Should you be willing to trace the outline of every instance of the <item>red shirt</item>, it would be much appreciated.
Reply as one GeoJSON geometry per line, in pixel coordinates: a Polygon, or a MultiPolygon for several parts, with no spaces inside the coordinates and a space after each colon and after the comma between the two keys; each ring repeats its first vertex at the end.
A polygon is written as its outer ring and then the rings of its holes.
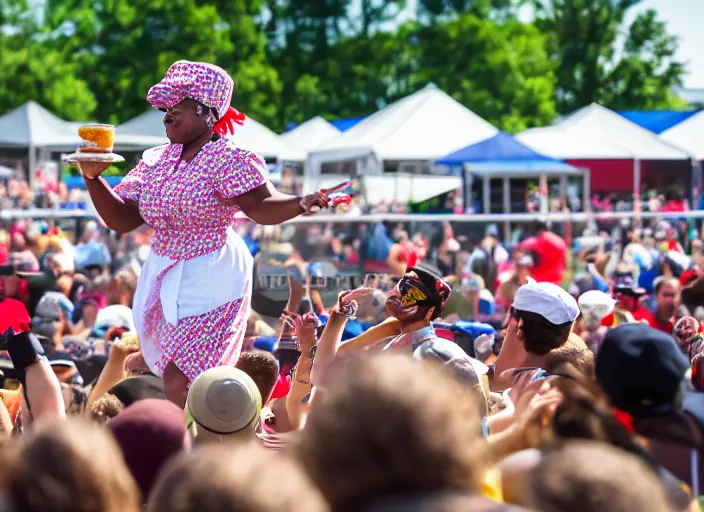
{"type": "Polygon", "coordinates": [[[538,282],[548,282],[560,285],[563,279],[566,266],[565,261],[566,246],[564,240],[556,234],[549,232],[543,232],[539,236],[529,238],[520,244],[519,251],[534,251],[538,255],[538,260],[531,271],[531,276],[538,282]]]}
{"type": "Polygon", "coordinates": [[[5,298],[0,304],[0,334],[5,332],[11,327],[16,333],[30,331],[31,319],[23,303],[17,300],[9,298],[5,298]]]}
{"type": "Polygon", "coordinates": [[[651,327],[662,331],[666,333],[672,335],[674,328],[674,321],[664,321],[660,320],[657,316],[650,311],[647,311],[647,315],[646,319],[651,327]]]}
{"type": "MultiPolygon", "coordinates": [[[[653,319],[652,313],[648,310],[642,307],[638,307],[635,311],[630,312],[636,322],[640,322],[644,320],[650,325],[653,319]]],[[[602,319],[601,324],[602,325],[610,328],[614,327],[615,319],[615,314],[612,312],[602,319]]]]}

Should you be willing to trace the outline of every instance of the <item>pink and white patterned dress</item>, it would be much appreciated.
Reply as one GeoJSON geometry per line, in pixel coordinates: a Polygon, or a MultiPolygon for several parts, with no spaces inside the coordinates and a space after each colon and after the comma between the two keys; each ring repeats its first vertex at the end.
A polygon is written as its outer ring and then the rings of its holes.
{"type": "Polygon", "coordinates": [[[230,200],[265,183],[269,177],[266,165],[260,156],[237,147],[231,139],[223,138],[207,144],[191,162],[180,161],[182,145],[171,144],[147,150],[138,164],[114,190],[123,200],[137,201],[142,218],[154,229],[150,254],[142,271],[134,301],[133,312],[142,353],[151,370],[161,376],[167,364],[173,361],[192,382],[202,372],[212,367],[235,364],[239,357],[245,331],[250,300],[253,260],[246,245],[233,229],[234,217],[239,210],[236,206],[225,206],[216,199],[216,194],[230,200]]]}

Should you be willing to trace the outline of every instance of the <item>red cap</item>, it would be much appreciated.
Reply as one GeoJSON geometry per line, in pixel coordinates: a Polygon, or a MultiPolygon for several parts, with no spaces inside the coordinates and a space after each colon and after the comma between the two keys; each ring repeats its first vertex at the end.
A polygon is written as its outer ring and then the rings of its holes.
{"type": "Polygon", "coordinates": [[[275,399],[282,398],[287,396],[291,388],[291,383],[289,379],[282,375],[280,375],[273,390],[272,394],[271,399],[275,399]]]}

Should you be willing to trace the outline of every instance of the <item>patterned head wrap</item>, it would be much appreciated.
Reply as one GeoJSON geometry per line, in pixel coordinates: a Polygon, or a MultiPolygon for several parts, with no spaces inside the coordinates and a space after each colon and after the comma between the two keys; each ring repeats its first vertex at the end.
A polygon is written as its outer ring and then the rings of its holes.
{"type": "Polygon", "coordinates": [[[234,82],[227,72],[217,66],[200,62],[178,61],[171,66],[163,80],[150,89],[147,98],[152,106],[162,109],[172,108],[187,98],[193,99],[202,105],[217,112],[217,122],[210,123],[215,119],[210,119],[207,112],[199,112],[213,130],[219,134],[233,133],[235,124],[242,125],[245,119],[244,115],[230,106],[234,87],[234,82]]]}

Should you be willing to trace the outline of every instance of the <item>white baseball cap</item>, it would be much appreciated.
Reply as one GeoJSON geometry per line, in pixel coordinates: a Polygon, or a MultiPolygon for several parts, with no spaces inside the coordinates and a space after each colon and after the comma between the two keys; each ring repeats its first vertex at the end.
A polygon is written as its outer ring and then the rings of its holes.
{"type": "Polygon", "coordinates": [[[600,320],[602,319],[612,312],[617,302],[610,295],[598,290],[590,290],[581,295],[578,300],[579,307],[583,313],[593,315],[600,320]]]}
{"type": "Polygon", "coordinates": [[[514,299],[513,306],[516,310],[534,313],[543,317],[551,323],[557,325],[573,322],[579,314],[579,308],[577,303],[571,295],[557,285],[550,283],[543,282],[539,283],[529,283],[522,286],[518,289],[514,299]]]}

